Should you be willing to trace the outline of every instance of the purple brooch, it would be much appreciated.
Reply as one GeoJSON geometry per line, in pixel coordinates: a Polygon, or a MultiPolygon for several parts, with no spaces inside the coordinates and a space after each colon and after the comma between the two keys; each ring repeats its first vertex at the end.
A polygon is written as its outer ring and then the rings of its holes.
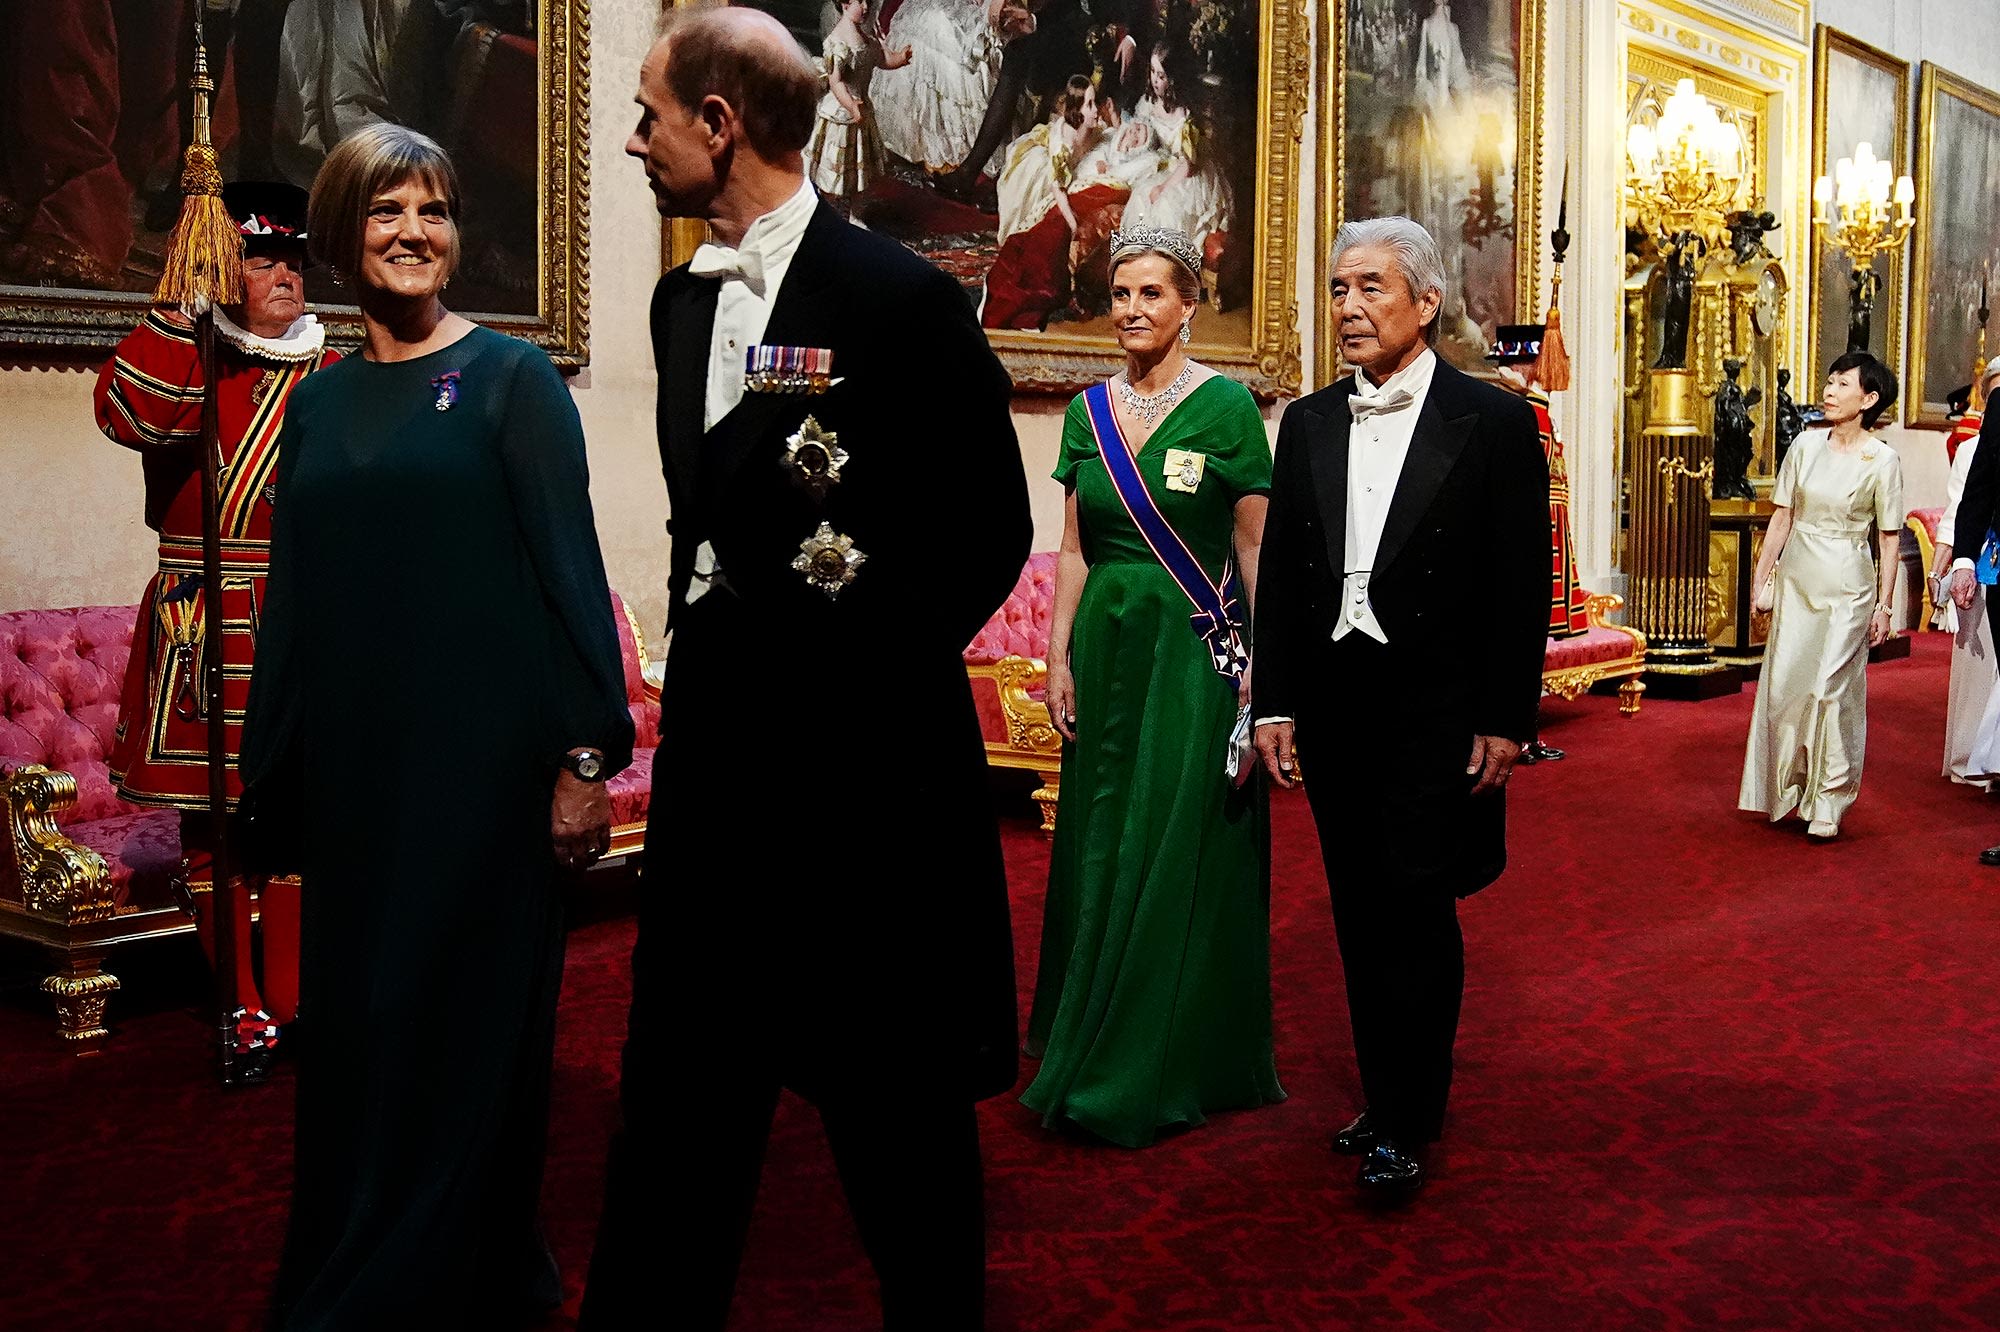
{"type": "Polygon", "coordinates": [[[455,369],[446,372],[432,379],[431,384],[437,391],[435,402],[435,409],[440,412],[449,410],[459,398],[460,371],[455,369]]]}

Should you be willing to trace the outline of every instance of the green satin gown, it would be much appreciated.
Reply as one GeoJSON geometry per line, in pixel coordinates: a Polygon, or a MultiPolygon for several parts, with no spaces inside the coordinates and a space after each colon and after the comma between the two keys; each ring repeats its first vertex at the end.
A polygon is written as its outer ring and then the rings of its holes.
{"type": "MultiPolygon", "coordinates": [[[[1042,1065],[1022,1100],[1052,1125],[1067,1121],[1121,1146],[1144,1147],[1164,1128],[1199,1125],[1210,1111],[1259,1106],[1284,1099],[1273,1057],[1268,945],[1269,879],[1267,796],[1260,777],[1233,791],[1223,772],[1224,752],[1238,704],[1190,623],[1192,606],[1128,517],[1099,456],[1081,396],[1069,407],[1056,479],[1075,490],[1088,575],[1072,631],[1070,660],[1077,691],[1077,741],[1064,749],[1060,801],[1027,1049],[1042,1065]]],[[[1263,420],[1245,388],[1218,375],[1191,390],[1137,453],[1139,467],[1154,501],[1214,579],[1229,557],[1236,501],[1269,490],[1272,465],[1263,420]],[[1192,494],[1168,490],[1164,472],[1169,449],[1204,454],[1202,478],[1192,494]]]]}

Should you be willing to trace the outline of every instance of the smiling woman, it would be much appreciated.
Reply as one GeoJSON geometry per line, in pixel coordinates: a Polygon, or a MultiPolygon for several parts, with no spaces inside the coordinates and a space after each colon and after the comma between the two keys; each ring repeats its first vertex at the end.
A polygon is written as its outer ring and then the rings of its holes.
{"type": "Polygon", "coordinates": [[[1055,478],[1069,490],[1048,649],[1047,703],[1065,741],[1061,794],[1027,1051],[1042,1063],[1022,1101],[1052,1126],[1071,1124],[1126,1147],[1147,1146],[1160,1132],[1199,1124],[1213,1111],[1261,1106],[1284,1099],[1273,1064],[1268,963],[1267,795],[1247,760],[1231,768],[1225,759],[1247,728],[1248,669],[1242,625],[1255,592],[1272,461],[1262,420],[1248,390],[1187,358],[1182,337],[1195,313],[1202,254],[1187,233],[1149,227],[1110,234],[1110,318],[1127,361],[1124,373],[1071,402],[1055,478]]]}
{"type": "Polygon", "coordinates": [[[563,873],[585,867],[608,847],[609,804],[602,783],[629,762],[633,731],[591,507],[578,412],[545,353],[447,311],[440,298],[457,264],[460,198],[454,165],[432,140],[382,123],[342,141],[320,170],[309,208],[311,241],[354,291],[364,324],[362,353],[313,378],[287,414],[260,653],[246,717],[245,779],[273,825],[300,829],[289,855],[306,885],[300,992],[314,1036],[301,1061],[292,1221],[276,1289],[273,1326],[293,1330],[418,1324],[496,1327],[560,1302],[561,1285],[535,1224],[562,943],[558,901],[563,873]],[[385,778],[385,737],[420,724],[423,752],[469,755],[468,771],[435,781],[421,759],[385,778]],[[464,680],[463,643],[478,640],[508,666],[464,680]],[[447,1011],[478,1015],[445,1038],[437,1023],[447,1011]]]}

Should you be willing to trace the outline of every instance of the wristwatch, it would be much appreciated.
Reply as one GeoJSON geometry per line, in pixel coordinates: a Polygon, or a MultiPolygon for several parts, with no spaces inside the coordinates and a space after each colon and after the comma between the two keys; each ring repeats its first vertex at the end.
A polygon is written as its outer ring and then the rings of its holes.
{"type": "Polygon", "coordinates": [[[585,783],[595,783],[605,780],[603,755],[594,749],[584,748],[564,756],[561,767],[585,783]]]}

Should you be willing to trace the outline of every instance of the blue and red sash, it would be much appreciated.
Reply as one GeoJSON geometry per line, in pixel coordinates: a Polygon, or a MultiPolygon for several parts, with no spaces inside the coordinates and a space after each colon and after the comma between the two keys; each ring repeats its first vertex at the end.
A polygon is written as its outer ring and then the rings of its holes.
{"type": "Polygon", "coordinates": [[[1145,541],[1196,609],[1189,622],[1208,649],[1217,673],[1239,685],[1249,662],[1241,631],[1243,619],[1233,565],[1226,565],[1221,587],[1211,582],[1197,559],[1159,509],[1140,472],[1135,455],[1117,426],[1107,384],[1101,381],[1085,391],[1084,399],[1098,449],[1120,501],[1145,541]]]}

